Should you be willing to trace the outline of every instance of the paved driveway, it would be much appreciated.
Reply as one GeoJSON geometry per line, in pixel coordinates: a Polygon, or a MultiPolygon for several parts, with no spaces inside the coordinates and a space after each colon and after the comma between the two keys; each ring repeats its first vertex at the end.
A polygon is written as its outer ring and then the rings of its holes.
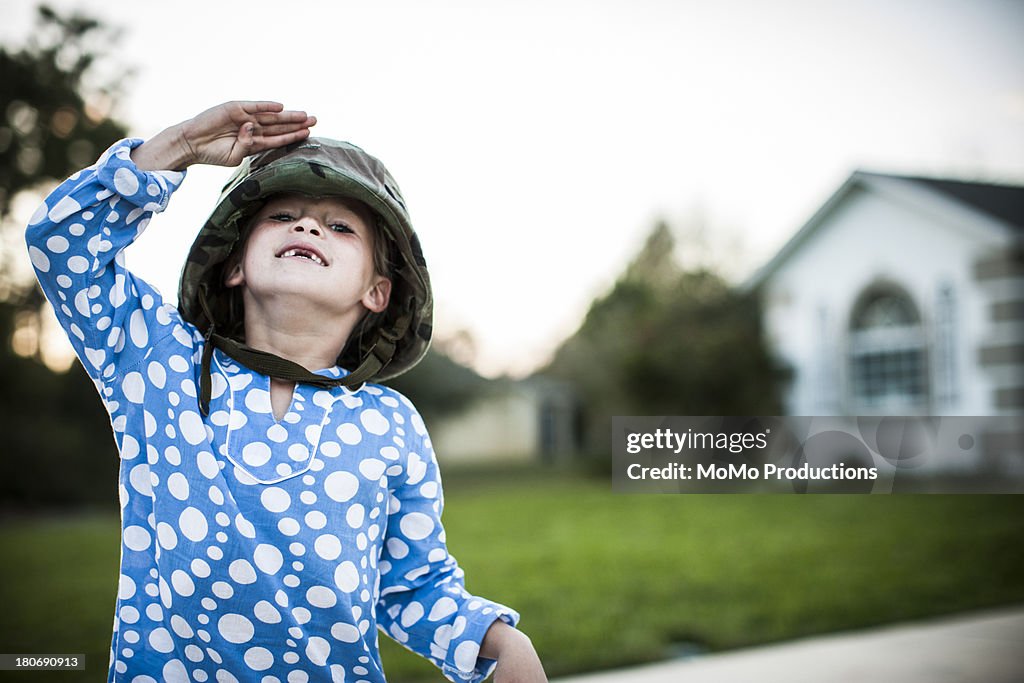
{"type": "Polygon", "coordinates": [[[749,681],[759,683],[975,683],[1024,683],[1024,605],[945,618],[809,639],[603,673],[554,679],[558,683],[728,683],[749,681]]]}

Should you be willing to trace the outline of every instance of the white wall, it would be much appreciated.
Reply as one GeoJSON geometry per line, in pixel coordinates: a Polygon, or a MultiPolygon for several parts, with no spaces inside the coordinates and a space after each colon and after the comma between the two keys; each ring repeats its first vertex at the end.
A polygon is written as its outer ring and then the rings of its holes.
{"type": "MultiPolygon", "coordinates": [[[[894,179],[890,182],[872,182],[856,185],[810,236],[765,283],[766,330],[778,354],[793,366],[796,374],[787,399],[787,413],[794,415],[850,414],[846,347],[851,313],[858,296],[873,283],[884,281],[899,286],[912,298],[921,315],[929,339],[929,367],[933,369],[934,312],[940,286],[952,285],[956,309],[955,341],[958,396],[954,404],[940,408],[941,414],[981,415],[992,414],[993,377],[978,368],[978,350],[984,341],[993,341],[988,314],[989,294],[972,278],[972,265],[977,258],[1005,244],[1008,236],[973,214],[913,188],[905,181],[894,179]],[[824,368],[825,382],[821,376],[822,344],[829,349],[832,362],[824,368]]],[[[935,406],[930,404],[927,412],[936,413],[935,406]]]]}
{"type": "Polygon", "coordinates": [[[431,427],[431,437],[437,457],[442,464],[457,462],[483,462],[489,460],[516,460],[523,461],[535,459],[539,442],[539,406],[535,394],[524,390],[513,390],[495,396],[482,398],[463,412],[437,423],[431,427]]]}

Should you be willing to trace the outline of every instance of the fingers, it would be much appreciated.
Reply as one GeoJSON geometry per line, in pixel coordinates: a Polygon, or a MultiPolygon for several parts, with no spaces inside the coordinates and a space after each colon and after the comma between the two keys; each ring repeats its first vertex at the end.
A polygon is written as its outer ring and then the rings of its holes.
{"type": "Polygon", "coordinates": [[[259,122],[247,122],[241,127],[239,139],[245,142],[253,140],[272,140],[299,132],[309,133],[309,128],[316,124],[316,118],[303,115],[302,118],[287,122],[282,122],[275,119],[266,124],[259,122]]]}
{"type": "Polygon", "coordinates": [[[239,101],[234,103],[241,107],[246,113],[253,114],[258,114],[264,112],[280,112],[284,110],[284,105],[278,102],[270,101],[239,101]]]}
{"type": "Polygon", "coordinates": [[[282,136],[304,131],[308,134],[308,129],[317,123],[317,119],[303,111],[283,111],[274,113],[267,112],[255,115],[255,121],[247,124],[249,133],[255,138],[261,138],[265,140],[271,140],[282,136]]]}
{"type": "Polygon", "coordinates": [[[297,128],[314,126],[317,119],[308,115],[305,111],[293,110],[284,111],[284,107],[281,103],[270,101],[237,101],[221,105],[234,113],[230,116],[236,124],[244,122],[255,122],[260,127],[291,125],[297,128]]]}
{"type": "Polygon", "coordinates": [[[317,119],[303,111],[290,110],[286,111],[281,103],[270,101],[241,101],[222,105],[235,110],[232,117],[236,132],[233,136],[236,140],[228,154],[228,161],[237,163],[243,156],[283,146],[306,139],[310,134],[310,128],[317,123],[317,119]]]}
{"type": "Polygon", "coordinates": [[[283,104],[271,101],[247,101],[233,103],[239,106],[249,120],[254,120],[262,126],[290,123],[312,125],[316,122],[314,117],[309,117],[305,111],[291,110],[285,111],[283,104]]]}
{"type": "Polygon", "coordinates": [[[263,125],[270,125],[284,123],[302,123],[310,119],[315,121],[315,117],[309,117],[305,111],[281,111],[279,112],[273,112],[259,113],[255,115],[255,121],[263,125]]]}
{"type": "Polygon", "coordinates": [[[270,137],[293,132],[297,130],[307,129],[316,124],[316,119],[313,117],[306,117],[302,120],[294,123],[271,123],[267,124],[260,122],[254,125],[253,134],[266,137],[270,137]]]}
{"type": "Polygon", "coordinates": [[[279,135],[254,138],[254,149],[259,150],[274,148],[283,146],[306,139],[310,134],[309,128],[307,128],[301,130],[279,135]]]}
{"type": "Polygon", "coordinates": [[[271,126],[269,131],[257,124],[247,123],[241,127],[238,136],[238,141],[246,150],[245,154],[250,154],[265,150],[283,146],[303,140],[310,135],[309,126],[297,127],[293,125],[285,125],[271,126]]]}

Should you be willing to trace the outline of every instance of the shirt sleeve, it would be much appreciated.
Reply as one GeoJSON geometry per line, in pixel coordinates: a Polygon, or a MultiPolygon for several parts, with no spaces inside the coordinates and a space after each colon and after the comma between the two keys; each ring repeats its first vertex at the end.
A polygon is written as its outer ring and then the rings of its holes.
{"type": "Polygon", "coordinates": [[[93,379],[107,383],[139,363],[157,342],[173,334],[186,346],[193,344],[175,308],[165,303],[157,290],[125,269],[123,249],[144,231],[154,213],[164,210],[173,191],[180,185],[186,173],[173,171],[141,172],[130,159],[131,150],[143,143],[140,139],[124,139],[109,147],[95,164],[71,176],[50,194],[31,217],[26,234],[29,256],[44,294],[51,303],[81,362],[93,379]]]}
{"type": "Polygon", "coordinates": [[[497,661],[478,656],[485,633],[497,618],[514,627],[518,623],[520,614],[508,607],[468,593],[464,587],[464,572],[447,550],[441,518],[443,494],[437,461],[420,416],[414,410],[408,432],[407,458],[400,474],[391,480],[386,535],[379,565],[381,580],[377,616],[379,626],[396,641],[433,662],[449,680],[460,683],[483,681],[493,670],[497,661]]]}

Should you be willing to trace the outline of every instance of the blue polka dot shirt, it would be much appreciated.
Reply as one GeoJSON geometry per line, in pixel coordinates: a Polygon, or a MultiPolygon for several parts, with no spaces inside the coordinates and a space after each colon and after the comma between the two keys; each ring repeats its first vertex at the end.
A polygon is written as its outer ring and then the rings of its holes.
{"type": "MultiPolygon", "coordinates": [[[[297,385],[287,413],[277,421],[271,409],[268,378],[215,351],[212,364],[212,398],[208,417],[202,417],[196,390],[204,339],[155,289],[125,269],[122,251],[166,205],[185,173],[139,171],[128,156],[141,139],[116,142],[95,164],[63,182],[32,215],[27,233],[29,255],[41,285],[108,410],[120,454],[121,562],[108,681],[227,682],[385,681],[377,640],[377,629],[436,664],[450,681],[480,681],[494,669],[494,662],[479,656],[480,641],[496,618],[515,626],[520,616],[508,607],[466,593],[462,571],[447,550],[441,519],[443,496],[436,460],[422,419],[408,399],[387,387],[367,385],[357,391],[297,385]]],[[[346,371],[333,366],[318,373],[338,378],[346,371]]]]}

